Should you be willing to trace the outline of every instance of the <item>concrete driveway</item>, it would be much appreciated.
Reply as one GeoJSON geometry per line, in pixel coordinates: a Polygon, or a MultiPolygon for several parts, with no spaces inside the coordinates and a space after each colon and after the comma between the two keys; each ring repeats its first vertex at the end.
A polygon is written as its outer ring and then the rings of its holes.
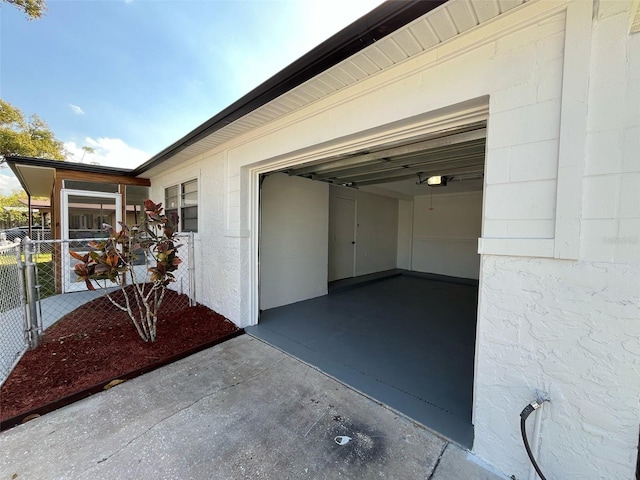
{"type": "Polygon", "coordinates": [[[22,425],[0,433],[0,480],[43,479],[336,479],[361,479],[496,480],[504,478],[485,469],[472,455],[408,419],[356,392],[290,356],[248,335],[244,335],[22,425]]]}

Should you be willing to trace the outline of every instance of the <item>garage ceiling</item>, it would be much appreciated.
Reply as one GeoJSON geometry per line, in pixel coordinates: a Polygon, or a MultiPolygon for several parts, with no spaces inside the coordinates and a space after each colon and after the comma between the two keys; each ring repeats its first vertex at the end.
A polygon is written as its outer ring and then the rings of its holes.
{"type": "MultiPolygon", "coordinates": [[[[403,181],[412,186],[431,176],[445,176],[449,182],[469,182],[473,184],[473,190],[481,189],[484,166],[486,139],[486,127],[484,123],[473,125],[447,132],[440,132],[406,144],[380,147],[331,158],[305,165],[283,170],[288,174],[348,187],[390,186],[397,191],[401,191],[403,181]]],[[[438,189],[442,194],[447,189],[438,189]]],[[[416,194],[406,191],[411,195],[416,194]]]]}

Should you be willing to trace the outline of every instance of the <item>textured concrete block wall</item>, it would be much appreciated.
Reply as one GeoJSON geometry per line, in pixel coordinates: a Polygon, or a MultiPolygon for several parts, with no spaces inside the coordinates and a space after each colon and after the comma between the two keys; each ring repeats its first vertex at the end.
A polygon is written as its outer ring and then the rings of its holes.
{"type": "Polygon", "coordinates": [[[532,26],[497,40],[492,64],[510,79],[493,90],[490,97],[489,132],[487,142],[486,178],[483,238],[554,238],[554,232],[558,163],[558,146],[564,45],[565,13],[559,13],[532,26]]]}
{"type": "MultiPolygon", "coordinates": [[[[552,400],[543,409],[539,462],[547,478],[577,479],[632,479],[637,452],[640,382],[640,265],[493,256],[484,256],[482,261],[474,415],[477,453],[509,475],[527,479],[529,464],[519,432],[519,412],[533,399],[536,388],[547,392],[552,400]]],[[[534,416],[528,420],[532,427],[534,416]]]]}
{"type": "Polygon", "coordinates": [[[600,2],[594,21],[592,56],[593,70],[590,77],[589,92],[589,111],[587,119],[587,145],[583,196],[581,249],[583,257],[600,260],[640,262],[640,33],[629,34],[629,19],[628,2],[600,2]]]}
{"type": "Polygon", "coordinates": [[[241,239],[227,234],[228,230],[228,220],[225,214],[226,191],[229,187],[226,177],[226,165],[223,153],[205,155],[183,164],[179,167],[162,173],[152,178],[151,197],[157,201],[164,201],[164,188],[189,180],[197,178],[199,191],[199,230],[195,237],[196,269],[196,300],[238,323],[241,317],[240,287],[241,267],[241,239]]]}
{"type": "MultiPolygon", "coordinates": [[[[547,478],[580,479],[633,479],[638,449],[640,375],[640,173],[640,34],[629,34],[629,1],[595,1],[593,12],[584,169],[581,197],[579,261],[485,255],[482,262],[478,327],[474,417],[477,453],[507,473],[525,479],[530,468],[518,430],[519,412],[533,398],[536,388],[547,391],[553,402],[544,407],[539,459],[547,478]]],[[[510,148],[508,159],[490,173],[487,183],[504,183],[507,188],[513,188],[512,159],[515,152],[531,163],[536,149],[556,148],[552,140],[510,148]]],[[[532,228],[551,229],[542,218],[532,228]]],[[[500,226],[499,222],[489,221],[490,230],[500,226]]],[[[540,206],[540,213],[553,206],[540,206]]]]}

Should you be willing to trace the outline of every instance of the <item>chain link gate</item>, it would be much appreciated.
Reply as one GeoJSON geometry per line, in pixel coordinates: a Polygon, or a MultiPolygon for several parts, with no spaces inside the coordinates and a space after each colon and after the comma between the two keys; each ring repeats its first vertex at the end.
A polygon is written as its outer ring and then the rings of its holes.
{"type": "Polygon", "coordinates": [[[25,333],[26,329],[26,297],[25,299],[23,264],[21,258],[22,249],[20,243],[0,242],[6,245],[0,244],[0,386],[4,383],[9,374],[27,349],[28,344],[25,333]]]}

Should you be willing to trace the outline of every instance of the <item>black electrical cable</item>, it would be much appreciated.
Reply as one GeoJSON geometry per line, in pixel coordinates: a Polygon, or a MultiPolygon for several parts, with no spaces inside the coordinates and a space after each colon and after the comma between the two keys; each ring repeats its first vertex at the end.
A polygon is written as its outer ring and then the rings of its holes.
{"type": "Polygon", "coordinates": [[[541,480],[546,480],[546,478],[541,471],[536,461],[532,452],[527,438],[526,431],[526,421],[530,414],[535,410],[541,406],[541,405],[536,402],[532,402],[525,407],[520,414],[521,419],[520,422],[522,437],[525,448],[531,462],[533,466],[541,480]]]}

